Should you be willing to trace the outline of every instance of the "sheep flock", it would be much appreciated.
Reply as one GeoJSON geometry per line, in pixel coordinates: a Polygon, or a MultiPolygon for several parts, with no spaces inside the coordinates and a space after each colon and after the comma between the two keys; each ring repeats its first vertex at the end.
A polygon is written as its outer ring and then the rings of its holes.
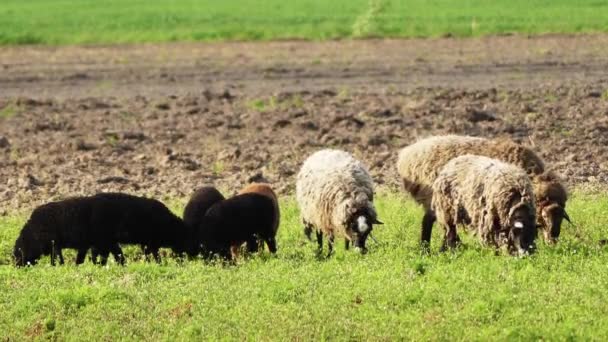
{"type": "MultiPolygon", "coordinates": [[[[12,256],[16,266],[35,265],[41,256],[49,254],[52,265],[64,263],[63,248],[77,250],[76,264],[83,264],[90,249],[92,262],[106,264],[110,253],[119,265],[125,263],[121,245],[139,245],[147,259],[161,262],[160,248],[170,248],[175,257],[236,260],[242,252],[255,253],[266,249],[273,254],[277,254],[280,246],[276,239],[281,220],[279,201],[270,184],[253,183],[227,197],[212,186],[204,186],[194,191],[181,217],[174,214],[161,202],[153,199],[120,193],[101,193],[90,196],[74,197],[44,204],[34,209],[15,242],[12,256]]],[[[428,252],[433,225],[436,221],[445,231],[441,250],[456,248],[461,242],[456,228],[462,226],[484,245],[514,255],[526,255],[535,252],[537,234],[550,244],[558,243],[563,220],[571,221],[566,211],[567,191],[561,180],[532,149],[510,140],[450,135],[424,138],[399,150],[396,170],[405,190],[424,210],[420,233],[420,247],[428,252]]],[[[296,199],[299,209],[304,236],[313,241],[314,231],[319,253],[323,252],[323,239],[327,239],[328,257],[332,254],[335,238],[344,239],[346,250],[351,246],[364,255],[368,250],[366,243],[368,238],[374,239],[375,228],[381,232],[381,216],[374,205],[374,182],[365,164],[346,151],[324,148],[305,159],[296,178],[296,199]]]]}

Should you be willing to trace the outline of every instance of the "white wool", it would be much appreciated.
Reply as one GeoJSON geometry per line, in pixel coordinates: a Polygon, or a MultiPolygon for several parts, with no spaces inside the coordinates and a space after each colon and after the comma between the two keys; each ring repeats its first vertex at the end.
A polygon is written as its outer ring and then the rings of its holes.
{"type": "Polygon", "coordinates": [[[301,215],[304,222],[311,224],[318,230],[322,231],[331,236],[337,233],[348,237],[350,232],[347,223],[352,216],[364,210],[368,211],[372,218],[376,218],[376,212],[373,203],[373,181],[365,166],[350,154],[341,150],[325,149],[312,154],[304,163],[297,176],[296,189],[296,198],[301,211],[301,215]]]}

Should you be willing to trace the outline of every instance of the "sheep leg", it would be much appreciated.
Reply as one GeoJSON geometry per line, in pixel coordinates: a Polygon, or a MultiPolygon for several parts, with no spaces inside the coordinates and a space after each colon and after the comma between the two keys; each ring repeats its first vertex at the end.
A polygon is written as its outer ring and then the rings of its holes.
{"type": "Polygon", "coordinates": [[[434,212],[430,210],[426,210],[422,221],[421,236],[421,246],[425,249],[430,248],[430,244],[432,233],[433,224],[436,220],[436,216],[434,212]]]}
{"type": "Polygon", "coordinates": [[[100,262],[102,266],[103,266],[107,265],[107,263],[109,255],[109,251],[104,251],[101,255],[101,260],[100,262]]]}
{"type": "Polygon", "coordinates": [[[59,264],[62,265],[64,264],[64,259],[63,257],[61,248],[55,243],[53,243],[52,259],[52,263],[53,267],[55,264],[55,258],[59,257],[59,264]]]}
{"type": "Polygon", "coordinates": [[[318,250],[321,251],[322,251],[323,247],[323,233],[321,231],[317,231],[316,234],[318,246],[318,250]]]}
{"type": "Polygon", "coordinates": [[[456,225],[449,223],[446,226],[446,230],[444,238],[444,241],[441,249],[442,253],[448,249],[453,249],[460,243],[460,239],[457,234],[456,225]]]}
{"type": "Polygon", "coordinates": [[[328,238],[328,247],[329,251],[327,255],[327,257],[330,257],[333,253],[334,236],[332,235],[331,234],[328,238]]]}
{"type": "MultiPolygon", "coordinates": [[[[77,265],[81,264],[84,262],[88,249],[86,248],[82,248],[84,249],[79,249],[76,257],[76,261],[75,261],[77,265]]],[[[95,260],[92,261],[95,263],[95,260]]],[[[93,248],[92,250],[94,250],[93,248]]]]}
{"type": "Polygon", "coordinates": [[[56,260],[56,245],[54,240],[52,240],[51,243],[51,249],[50,253],[51,265],[54,266],[56,265],[55,258],[56,260]]]}
{"type": "Polygon", "coordinates": [[[233,260],[235,260],[238,258],[239,254],[239,247],[241,247],[237,244],[232,244],[230,247],[230,254],[233,260]]]}
{"type": "MultiPolygon", "coordinates": [[[[259,247],[257,239],[255,236],[251,236],[249,240],[246,241],[247,252],[250,253],[254,253],[258,251],[259,249],[259,247]]],[[[263,244],[261,245],[262,249],[263,249],[263,244]]]]}
{"type": "Polygon", "coordinates": [[[312,241],[312,235],[313,229],[312,225],[306,222],[303,222],[304,226],[304,233],[308,240],[311,241],[312,241]]]}
{"type": "Polygon", "coordinates": [[[159,248],[157,247],[152,249],[152,254],[156,262],[157,263],[161,264],[161,259],[159,253],[159,248]]]}
{"type": "Polygon", "coordinates": [[[60,249],[59,249],[57,254],[59,258],[59,261],[60,265],[64,265],[64,258],[62,254],[62,250],[60,249]]]}
{"type": "Polygon", "coordinates": [[[110,250],[116,262],[120,264],[120,265],[124,265],[125,261],[123,252],[118,244],[114,244],[111,248],[111,250],[110,250]]]}
{"type": "Polygon", "coordinates": [[[277,250],[276,243],[276,241],[274,237],[267,239],[266,242],[271,253],[275,254],[277,250]]]}
{"type": "Polygon", "coordinates": [[[345,238],[345,249],[348,250],[350,249],[350,240],[349,240],[345,238]]]}
{"type": "Polygon", "coordinates": [[[98,263],[98,259],[99,253],[97,249],[95,248],[91,248],[91,261],[93,264],[97,264],[98,263]]]}

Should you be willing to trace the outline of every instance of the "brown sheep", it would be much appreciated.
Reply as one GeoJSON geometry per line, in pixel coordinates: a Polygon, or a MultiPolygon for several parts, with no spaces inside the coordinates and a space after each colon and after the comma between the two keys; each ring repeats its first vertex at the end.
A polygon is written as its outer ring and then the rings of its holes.
{"type": "MultiPolygon", "coordinates": [[[[274,233],[273,236],[276,236],[280,223],[280,212],[277,195],[272,189],[270,185],[266,183],[252,183],[247,185],[242,189],[240,190],[238,194],[255,193],[266,196],[272,200],[274,205],[276,216],[274,217],[273,230],[274,233]]],[[[256,251],[258,246],[248,246],[248,250],[253,252],[256,251]]],[[[262,243],[262,249],[263,247],[263,241],[262,243]]]]}

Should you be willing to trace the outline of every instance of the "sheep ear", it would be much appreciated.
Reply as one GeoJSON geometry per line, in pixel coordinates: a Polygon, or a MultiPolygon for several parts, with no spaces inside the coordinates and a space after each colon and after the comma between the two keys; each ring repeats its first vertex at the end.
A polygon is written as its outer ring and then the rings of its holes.
{"type": "Polygon", "coordinates": [[[375,217],[372,221],[372,225],[373,224],[383,225],[384,223],[380,221],[376,218],[375,217]]]}

